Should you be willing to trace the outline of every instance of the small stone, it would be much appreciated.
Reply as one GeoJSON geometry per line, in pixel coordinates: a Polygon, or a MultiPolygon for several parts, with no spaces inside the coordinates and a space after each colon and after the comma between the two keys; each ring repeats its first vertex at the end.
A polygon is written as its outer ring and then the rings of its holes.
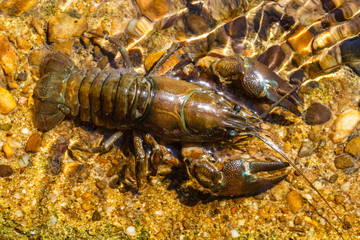
{"type": "Polygon", "coordinates": [[[29,64],[33,66],[39,67],[45,57],[48,53],[46,51],[39,49],[34,49],[30,52],[29,59],[29,64]]]}
{"type": "Polygon", "coordinates": [[[165,14],[168,12],[169,8],[169,7],[166,1],[164,0],[136,0],[138,6],[142,14],[147,17],[152,21],[155,21],[159,19],[165,14]]]}
{"type": "Polygon", "coordinates": [[[190,14],[187,18],[187,23],[191,31],[192,32],[197,35],[199,35],[209,31],[210,28],[205,19],[198,15],[194,14],[190,14]]]}
{"type": "Polygon", "coordinates": [[[84,201],[87,201],[91,199],[92,198],[92,194],[90,192],[86,192],[82,194],[81,197],[84,201]]]}
{"type": "Polygon", "coordinates": [[[338,204],[342,204],[343,203],[345,199],[344,195],[340,194],[335,197],[335,202],[338,204]]]}
{"type": "Polygon", "coordinates": [[[348,167],[353,167],[354,165],[353,160],[352,162],[352,157],[348,155],[344,155],[342,156],[336,157],[334,161],[334,163],[336,167],[336,168],[341,169],[350,168],[348,167]]]}
{"type": "Polygon", "coordinates": [[[11,129],[12,128],[12,124],[11,123],[7,123],[5,124],[0,124],[0,130],[5,131],[7,131],[11,129]]]}
{"type": "Polygon", "coordinates": [[[32,44],[30,43],[25,39],[21,36],[17,36],[19,37],[16,37],[17,46],[19,49],[26,50],[30,50],[32,48],[32,44]]]}
{"type": "Polygon", "coordinates": [[[80,163],[74,162],[70,162],[66,164],[65,164],[62,169],[62,172],[66,175],[71,175],[75,173],[81,169],[82,165],[78,164],[80,163]]]}
{"type": "Polygon", "coordinates": [[[58,42],[54,44],[54,52],[57,51],[63,52],[64,53],[69,56],[71,56],[72,47],[73,45],[73,41],[71,40],[68,40],[64,41],[58,42]]]}
{"type": "Polygon", "coordinates": [[[118,167],[114,166],[113,166],[107,171],[106,175],[107,177],[111,177],[115,175],[118,170],[118,167]]]}
{"type": "Polygon", "coordinates": [[[120,185],[120,178],[118,177],[116,177],[112,179],[109,183],[109,187],[113,189],[117,189],[120,185]]]}
{"type": "Polygon", "coordinates": [[[345,183],[341,185],[340,189],[344,192],[346,193],[350,190],[351,184],[350,182],[345,182],[345,183]]]}
{"type": "Polygon", "coordinates": [[[39,35],[44,35],[45,31],[44,30],[44,22],[38,18],[34,18],[33,20],[32,18],[31,25],[36,31],[39,35]]]}
{"type": "Polygon", "coordinates": [[[305,122],[309,125],[315,125],[322,124],[330,120],[332,114],[330,108],[320,103],[316,102],[314,103],[312,103],[308,109],[306,111],[304,118],[305,122]]]}
{"type": "Polygon", "coordinates": [[[10,83],[9,81],[8,86],[10,90],[15,89],[16,89],[20,86],[14,81],[11,82],[10,83]]]}
{"type": "Polygon", "coordinates": [[[99,190],[101,190],[105,189],[107,185],[106,181],[102,180],[96,180],[96,185],[99,190]]]}
{"type": "Polygon", "coordinates": [[[151,22],[146,18],[144,17],[139,18],[141,19],[135,19],[129,22],[128,26],[127,27],[127,31],[135,38],[143,36],[147,34],[151,31],[153,30],[153,26],[151,22]]]}
{"type": "Polygon", "coordinates": [[[360,136],[352,139],[348,142],[345,148],[345,152],[350,154],[355,157],[360,157],[360,136]]]}
{"type": "Polygon", "coordinates": [[[29,163],[30,156],[27,154],[25,155],[21,158],[18,160],[19,166],[22,167],[26,167],[30,164],[29,163]]]}
{"type": "Polygon", "coordinates": [[[237,230],[233,229],[232,231],[231,229],[231,234],[232,238],[238,238],[240,235],[237,230]]]}
{"type": "Polygon", "coordinates": [[[349,229],[352,228],[353,220],[357,218],[352,218],[349,216],[345,216],[344,219],[344,227],[345,229],[349,229]]]}
{"type": "Polygon", "coordinates": [[[25,72],[23,72],[18,75],[16,80],[20,82],[26,81],[27,79],[27,73],[25,72]]]}
{"type": "Polygon", "coordinates": [[[21,210],[16,210],[15,213],[16,216],[19,217],[23,217],[23,214],[21,210]]]}
{"type": "Polygon", "coordinates": [[[87,30],[87,23],[85,18],[78,19],[78,18],[71,17],[70,15],[64,13],[60,13],[53,17],[49,20],[49,24],[48,30],[49,38],[48,38],[50,42],[54,42],[60,39],[67,39],[71,37],[79,37],[81,36],[83,32],[87,30]]]}
{"type": "Polygon", "coordinates": [[[303,204],[303,200],[300,194],[295,190],[292,191],[288,193],[286,198],[288,203],[288,205],[290,209],[293,213],[296,213],[302,208],[303,204]]]}
{"type": "Polygon", "coordinates": [[[354,130],[360,120],[360,111],[353,109],[348,109],[346,110],[340,114],[333,124],[332,127],[333,132],[330,135],[331,140],[336,144],[340,144],[344,142],[347,138],[354,130]]]}
{"type": "Polygon", "coordinates": [[[166,51],[164,49],[163,51],[155,52],[156,53],[151,53],[147,55],[144,61],[144,64],[146,71],[150,71],[150,70],[160,58],[164,55],[166,51]]]}
{"type": "Polygon", "coordinates": [[[338,176],[339,175],[335,174],[331,176],[328,181],[331,183],[337,182],[336,181],[338,178],[338,176]]]}
{"type": "Polygon", "coordinates": [[[13,80],[14,78],[18,63],[16,54],[16,50],[9,40],[6,35],[0,35],[0,64],[2,67],[7,77],[8,81],[13,80]]]}
{"type": "Polygon", "coordinates": [[[17,103],[21,106],[25,104],[26,102],[27,104],[27,98],[25,97],[21,97],[19,98],[17,103]]]}
{"type": "Polygon", "coordinates": [[[12,111],[12,110],[16,108],[16,104],[15,100],[9,91],[4,88],[0,87],[0,113],[3,114],[7,114],[12,111]]]}
{"type": "Polygon", "coordinates": [[[319,226],[319,223],[316,221],[307,216],[305,216],[304,221],[309,223],[314,226],[317,227],[319,226]]]}
{"type": "Polygon", "coordinates": [[[131,226],[130,225],[127,229],[126,227],[125,233],[126,231],[126,234],[132,236],[136,236],[136,231],[135,227],[131,226]]]}
{"type": "Polygon", "coordinates": [[[296,218],[295,216],[294,223],[296,225],[300,225],[302,222],[301,218],[297,216],[296,218]]]}
{"type": "Polygon", "coordinates": [[[300,148],[298,153],[298,157],[302,158],[304,157],[311,156],[314,152],[314,148],[312,144],[312,142],[311,142],[307,139],[305,139],[302,144],[300,148]]]}
{"type": "Polygon", "coordinates": [[[8,177],[12,175],[14,171],[13,170],[10,166],[2,164],[0,164],[0,177],[8,177]]]}
{"type": "Polygon", "coordinates": [[[101,216],[99,212],[97,210],[93,213],[92,217],[92,221],[97,221],[101,220],[101,216]]]}
{"type": "Polygon", "coordinates": [[[41,139],[41,135],[38,133],[33,133],[29,138],[26,145],[25,151],[28,152],[38,152],[40,149],[41,139]]]}
{"type": "Polygon", "coordinates": [[[0,3],[0,12],[4,12],[10,15],[17,16],[19,16],[26,12],[30,10],[37,4],[37,0],[8,0],[6,1],[2,1],[2,3],[0,3]]]}
{"type": "Polygon", "coordinates": [[[81,208],[85,211],[89,211],[93,209],[93,205],[88,202],[85,202],[81,204],[81,208]]]}
{"type": "Polygon", "coordinates": [[[3,152],[4,152],[6,157],[9,158],[13,157],[14,156],[14,152],[10,144],[6,143],[3,145],[3,152]]]}

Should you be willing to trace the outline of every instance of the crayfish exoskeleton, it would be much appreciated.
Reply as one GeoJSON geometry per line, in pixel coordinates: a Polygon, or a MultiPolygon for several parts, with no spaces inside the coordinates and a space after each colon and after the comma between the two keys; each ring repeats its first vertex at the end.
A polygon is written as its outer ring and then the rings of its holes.
{"type": "MultiPolygon", "coordinates": [[[[154,137],[169,143],[174,142],[199,144],[221,142],[231,142],[232,137],[241,136],[255,136],[262,140],[286,158],[276,145],[260,135],[259,120],[254,114],[245,108],[238,106],[213,90],[188,82],[167,77],[153,76],[144,76],[137,74],[124,73],[114,70],[107,70],[101,71],[96,68],[87,71],[77,68],[68,56],[58,52],[47,57],[41,69],[42,77],[34,91],[35,109],[35,123],[39,130],[47,131],[62,121],[66,117],[92,123],[96,126],[119,130],[100,147],[95,151],[107,149],[118,138],[122,135],[121,131],[133,129],[135,133],[133,137],[136,154],[136,181],[139,187],[141,176],[153,174],[161,163],[170,163],[162,159],[166,149],[159,147],[154,137]],[[144,141],[154,149],[149,165],[145,159],[146,155],[143,146],[141,133],[147,133],[144,141]]],[[[231,158],[219,168],[210,162],[200,159],[207,154],[188,154],[189,149],[184,148],[183,152],[190,175],[196,179],[200,185],[206,188],[216,195],[238,195],[246,193],[257,192],[265,183],[274,184],[282,180],[286,175],[272,179],[256,178],[250,173],[278,169],[288,166],[284,162],[267,163],[259,162],[247,163],[242,160],[231,158]]]]}

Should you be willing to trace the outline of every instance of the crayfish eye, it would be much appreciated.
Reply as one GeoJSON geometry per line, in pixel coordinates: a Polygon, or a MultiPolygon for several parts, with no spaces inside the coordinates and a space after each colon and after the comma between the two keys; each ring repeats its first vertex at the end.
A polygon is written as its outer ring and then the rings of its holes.
{"type": "Polygon", "coordinates": [[[232,129],[233,130],[229,130],[228,132],[228,136],[229,138],[233,138],[236,137],[236,131],[232,129]]]}
{"type": "Polygon", "coordinates": [[[239,113],[241,110],[241,106],[237,105],[235,105],[233,109],[235,111],[233,112],[239,113]]]}

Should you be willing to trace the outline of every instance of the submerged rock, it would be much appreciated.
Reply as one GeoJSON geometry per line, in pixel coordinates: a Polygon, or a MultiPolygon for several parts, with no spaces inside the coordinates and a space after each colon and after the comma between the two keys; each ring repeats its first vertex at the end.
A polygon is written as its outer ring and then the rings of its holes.
{"type": "Polygon", "coordinates": [[[320,103],[316,102],[314,103],[311,104],[311,105],[306,111],[304,118],[305,122],[309,125],[315,125],[322,124],[330,120],[332,114],[330,109],[326,106],[320,103]]]}
{"type": "Polygon", "coordinates": [[[7,114],[11,112],[12,110],[16,108],[16,103],[14,98],[9,91],[4,88],[0,87],[0,113],[3,114],[7,114]]]}
{"type": "Polygon", "coordinates": [[[344,142],[347,138],[352,133],[359,122],[360,120],[360,113],[358,110],[354,109],[347,109],[339,115],[332,126],[333,131],[330,135],[331,140],[336,144],[340,144],[344,142]]]}
{"type": "Polygon", "coordinates": [[[360,136],[352,139],[348,142],[345,148],[345,152],[350,154],[355,157],[359,157],[360,155],[360,136]]]}
{"type": "Polygon", "coordinates": [[[49,34],[48,38],[50,42],[54,42],[60,39],[67,39],[71,37],[80,37],[85,30],[87,30],[87,22],[85,18],[79,18],[81,19],[76,18],[64,13],[60,13],[53,17],[49,20],[48,34],[49,34]]]}
{"type": "Polygon", "coordinates": [[[8,81],[10,81],[14,79],[16,68],[17,70],[18,63],[16,54],[16,50],[12,44],[10,42],[7,36],[5,35],[0,35],[0,64],[4,71],[7,77],[8,81]]]}
{"type": "Polygon", "coordinates": [[[19,16],[26,12],[30,10],[37,4],[37,0],[8,0],[6,1],[2,1],[0,4],[0,12],[2,12],[15,16],[19,16]]]}

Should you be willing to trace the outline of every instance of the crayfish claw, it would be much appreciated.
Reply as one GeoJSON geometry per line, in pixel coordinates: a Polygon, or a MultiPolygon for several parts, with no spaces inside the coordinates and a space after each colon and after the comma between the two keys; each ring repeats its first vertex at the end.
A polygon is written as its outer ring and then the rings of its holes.
{"type": "Polygon", "coordinates": [[[278,105],[290,111],[296,115],[301,117],[301,113],[298,109],[298,105],[302,105],[301,101],[299,97],[296,93],[291,94],[288,96],[286,96],[290,93],[286,93],[284,96],[280,95],[278,89],[274,88],[269,88],[265,96],[270,100],[274,102],[274,104],[270,107],[271,109],[277,105],[278,105]],[[291,99],[293,101],[291,101],[287,99],[291,99]]]}
{"type": "Polygon", "coordinates": [[[219,191],[218,195],[228,196],[237,195],[250,194],[254,194],[262,192],[270,188],[278,183],[287,177],[287,174],[283,174],[279,176],[273,177],[267,177],[257,176],[253,174],[258,172],[279,170],[288,166],[287,162],[249,162],[242,160],[236,160],[228,163],[222,168],[223,177],[221,185],[222,185],[222,189],[219,191]]]}
{"type": "Polygon", "coordinates": [[[247,165],[249,165],[249,171],[252,173],[256,173],[264,171],[272,171],[281,169],[289,166],[290,165],[286,162],[278,161],[274,162],[251,162],[247,165]]]}

